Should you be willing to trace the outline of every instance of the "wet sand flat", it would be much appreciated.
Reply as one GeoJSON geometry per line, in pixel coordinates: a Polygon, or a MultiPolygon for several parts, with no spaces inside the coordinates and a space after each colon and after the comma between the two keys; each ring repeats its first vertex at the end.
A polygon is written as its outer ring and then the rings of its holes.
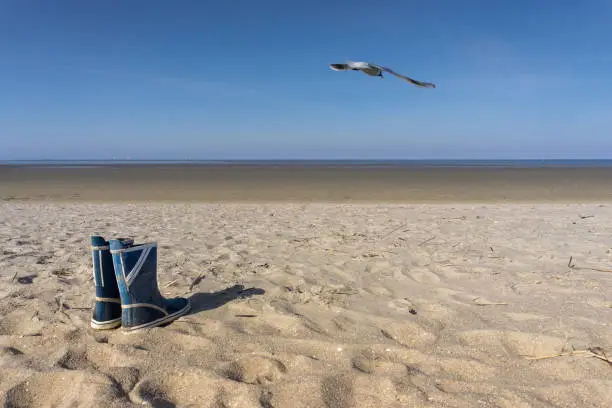
{"type": "Polygon", "coordinates": [[[62,167],[0,166],[0,198],[4,200],[100,201],[249,202],[382,202],[399,203],[448,202],[589,202],[612,201],[612,168],[497,168],[351,167],[260,166],[210,165],[113,165],[98,167],[62,167]]]}

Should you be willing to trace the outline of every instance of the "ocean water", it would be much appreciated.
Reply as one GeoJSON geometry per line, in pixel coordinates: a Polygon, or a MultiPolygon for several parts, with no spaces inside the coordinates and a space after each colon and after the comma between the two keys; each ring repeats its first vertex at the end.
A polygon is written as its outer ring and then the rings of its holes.
{"type": "Polygon", "coordinates": [[[532,159],[469,160],[465,159],[455,160],[447,160],[12,160],[0,161],[0,165],[11,166],[87,168],[96,167],[105,167],[121,165],[137,166],[142,165],[177,165],[200,166],[243,166],[282,167],[288,166],[309,167],[415,167],[419,168],[432,167],[442,168],[447,167],[490,168],[545,168],[549,167],[562,168],[585,168],[612,167],[612,159],[544,159],[540,160],[532,159]]]}

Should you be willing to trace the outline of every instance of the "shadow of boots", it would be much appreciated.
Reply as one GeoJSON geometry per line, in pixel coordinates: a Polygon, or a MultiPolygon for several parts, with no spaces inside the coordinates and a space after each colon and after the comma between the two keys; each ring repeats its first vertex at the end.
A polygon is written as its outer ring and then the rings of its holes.
{"type": "Polygon", "coordinates": [[[248,298],[257,295],[263,295],[266,290],[259,288],[246,288],[242,285],[234,285],[234,286],[212,293],[207,293],[203,292],[194,294],[189,298],[191,305],[191,311],[188,315],[196,314],[202,311],[211,310],[222,306],[234,300],[248,298]]]}

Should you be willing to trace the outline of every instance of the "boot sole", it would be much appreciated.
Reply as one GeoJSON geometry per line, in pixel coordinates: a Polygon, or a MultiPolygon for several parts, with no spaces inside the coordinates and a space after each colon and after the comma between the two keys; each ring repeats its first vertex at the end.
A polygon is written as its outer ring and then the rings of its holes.
{"type": "Polygon", "coordinates": [[[116,328],[120,326],[121,326],[122,321],[121,316],[120,318],[109,321],[104,322],[100,322],[92,319],[90,323],[90,326],[95,330],[107,330],[116,328]]]}
{"type": "Polygon", "coordinates": [[[186,314],[191,310],[191,305],[189,301],[186,306],[178,311],[159,319],[155,320],[151,322],[136,326],[132,327],[123,327],[121,331],[132,333],[136,331],[148,328],[156,327],[170,322],[177,319],[182,316],[186,314]]]}

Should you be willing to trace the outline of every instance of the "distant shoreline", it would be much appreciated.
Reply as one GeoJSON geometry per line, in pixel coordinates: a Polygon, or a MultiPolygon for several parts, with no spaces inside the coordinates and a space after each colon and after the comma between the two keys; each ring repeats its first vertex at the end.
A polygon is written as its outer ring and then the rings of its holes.
{"type": "Polygon", "coordinates": [[[350,159],[342,160],[312,160],[308,159],[292,160],[282,160],[277,160],[0,160],[0,167],[60,168],[115,167],[166,166],[177,167],[246,167],[269,168],[285,167],[298,168],[437,168],[519,168],[528,169],[551,168],[612,168],[612,159],[494,159],[490,160],[482,159],[441,159],[431,160],[425,159],[403,160],[354,160],[350,159]]]}

